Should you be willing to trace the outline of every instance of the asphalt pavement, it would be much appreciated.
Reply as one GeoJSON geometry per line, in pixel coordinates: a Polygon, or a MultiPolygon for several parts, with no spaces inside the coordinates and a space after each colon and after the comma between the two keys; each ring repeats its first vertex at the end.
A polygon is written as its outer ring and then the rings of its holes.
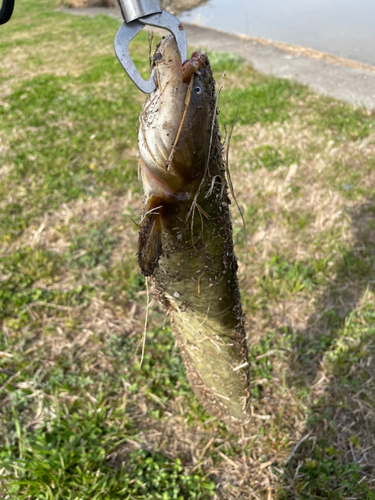
{"type": "MultiPolygon", "coordinates": [[[[237,54],[250,63],[258,71],[268,75],[271,74],[277,77],[286,78],[308,85],[312,90],[358,106],[363,106],[369,109],[375,109],[375,67],[340,59],[333,56],[327,57],[323,53],[320,58],[318,53],[312,50],[309,57],[309,51],[295,47],[293,51],[289,45],[284,49],[278,44],[267,43],[246,37],[188,23],[184,23],[189,45],[219,52],[226,52],[237,54]]],[[[100,14],[122,20],[120,10],[116,8],[91,7],[86,9],[75,9],[71,8],[59,9],[65,13],[93,17],[100,14]]]]}

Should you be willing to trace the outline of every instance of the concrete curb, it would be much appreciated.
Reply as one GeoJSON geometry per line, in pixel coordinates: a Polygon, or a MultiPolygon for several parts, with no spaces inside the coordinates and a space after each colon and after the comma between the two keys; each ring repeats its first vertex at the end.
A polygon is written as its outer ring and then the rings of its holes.
{"type": "MultiPolygon", "coordinates": [[[[341,64],[342,60],[337,58],[337,64],[333,64],[323,59],[310,58],[298,54],[292,55],[289,50],[281,50],[280,45],[265,44],[260,41],[224,32],[187,23],[184,23],[189,44],[221,52],[229,52],[240,56],[250,63],[256,70],[268,75],[290,79],[309,86],[313,90],[321,94],[330,96],[357,106],[363,106],[371,110],[375,108],[375,69],[370,66],[366,69],[351,67],[354,63],[348,60],[348,65],[341,64]]],[[[114,8],[110,9],[98,7],[83,9],[60,9],[61,12],[77,15],[82,15],[93,17],[100,14],[107,15],[116,19],[123,20],[119,9],[114,8]]]]}

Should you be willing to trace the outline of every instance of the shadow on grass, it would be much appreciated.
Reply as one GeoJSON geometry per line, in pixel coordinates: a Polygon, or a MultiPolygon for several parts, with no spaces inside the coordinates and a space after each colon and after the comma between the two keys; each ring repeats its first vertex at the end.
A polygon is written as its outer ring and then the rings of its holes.
{"type": "Polygon", "coordinates": [[[284,471],[283,499],[301,498],[341,499],[346,498],[375,499],[375,310],[373,297],[375,293],[375,199],[370,199],[352,211],[352,246],[339,260],[335,277],[327,286],[309,319],[307,328],[295,336],[294,346],[290,361],[290,375],[289,384],[302,389],[312,388],[305,437],[294,450],[284,471]]]}

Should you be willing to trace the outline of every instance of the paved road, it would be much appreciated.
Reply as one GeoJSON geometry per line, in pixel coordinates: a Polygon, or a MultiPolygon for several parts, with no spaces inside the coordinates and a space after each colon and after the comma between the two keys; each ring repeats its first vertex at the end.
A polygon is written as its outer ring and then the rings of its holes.
{"type": "MultiPolygon", "coordinates": [[[[232,34],[191,24],[184,23],[188,38],[189,44],[221,52],[229,52],[239,55],[252,64],[255,69],[265,74],[272,74],[277,77],[288,78],[307,85],[312,89],[324,95],[328,95],[346,102],[371,109],[375,109],[375,67],[365,66],[352,67],[352,63],[346,64],[338,59],[335,64],[323,59],[317,59],[298,55],[298,50],[294,55],[272,44],[267,45],[232,34]]],[[[61,9],[62,12],[78,15],[85,15],[91,17],[102,14],[122,20],[119,9],[110,9],[97,7],[85,9],[61,9]]]]}

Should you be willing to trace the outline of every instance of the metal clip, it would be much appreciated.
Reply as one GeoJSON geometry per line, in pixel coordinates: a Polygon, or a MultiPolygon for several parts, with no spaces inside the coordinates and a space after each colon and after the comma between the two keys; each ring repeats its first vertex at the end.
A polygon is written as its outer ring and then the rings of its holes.
{"type": "MultiPolygon", "coordinates": [[[[154,91],[157,85],[153,76],[148,80],[143,80],[129,54],[129,45],[131,40],[142,30],[145,25],[149,25],[159,28],[164,28],[173,34],[176,40],[181,56],[181,61],[184,62],[187,58],[187,44],[186,33],[184,27],[177,18],[166,11],[162,11],[156,13],[138,18],[129,22],[124,22],[121,26],[115,38],[114,46],[116,55],[125,71],[137,87],[144,93],[150,93],[154,91]]],[[[136,13],[127,12],[126,17],[123,9],[124,19],[129,19],[138,14],[136,13]]]]}

